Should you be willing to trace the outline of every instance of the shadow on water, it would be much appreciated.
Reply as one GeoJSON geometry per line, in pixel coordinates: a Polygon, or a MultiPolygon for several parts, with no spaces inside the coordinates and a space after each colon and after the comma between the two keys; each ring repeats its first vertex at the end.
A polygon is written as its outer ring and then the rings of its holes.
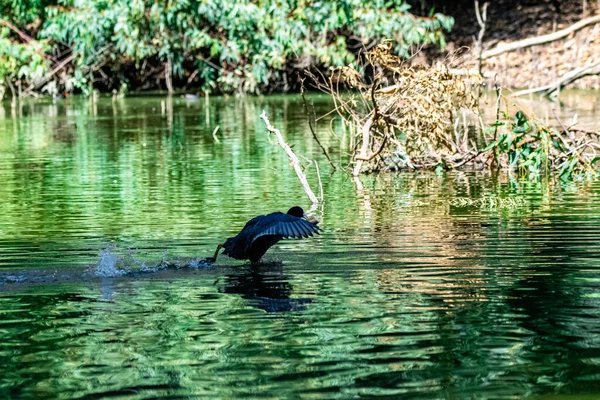
{"type": "Polygon", "coordinates": [[[227,274],[224,283],[217,284],[221,293],[236,294],[240,294],[251,305],[271,313],[277,312],[302,311],[306,309],[306,305],[313,301],[309,298],[292,298],[293,286],[289,283],[284,271],[283,263],[279,262],[269,262],[257,265],[249,265],[244,268],[244,272],[240,274],[227,274]]]}

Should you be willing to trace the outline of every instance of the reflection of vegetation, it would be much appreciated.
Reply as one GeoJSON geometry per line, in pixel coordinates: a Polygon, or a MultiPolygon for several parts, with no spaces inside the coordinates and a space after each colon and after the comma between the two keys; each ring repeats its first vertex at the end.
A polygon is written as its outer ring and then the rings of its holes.
{"type": "MultiPolygon", "coordinates": [[[[297,179],[287,165],[288,159],[275,147],[270,145],[262,123],[256,117],[265,106],[270,110],[270,118],[299,152],[310,158],[320,157],[321,151],[311,138],[303,113],[301,99],[283,98],[225,101],[215,97],[207,109],[202,103],[188,104],[174,100],[170,107],[161,99],[99,100],[95,103],[72,101],[59,103],[23,102],[14,108],[7,104],[0,108],[0,153],[11,156],[2,157],[3,184],[0,193],[6,201],[0,202],[0,240],[20,243],[32,252],[32,243],[52,242],[36,250],[41,253],[71,246],[89,248],[89,258],[78,262],[95,261],[98,249],[111,240],[125,240],[119,246],[158,246],[156,253],[147,255],[158,263],[166,247],[171,249],[168,256],[206,256],[220,240],[237,232],[249,218],[298,204],[304,196],[297,179]],[[215,143],[211,134],[215,125],[220,125],[221,144],[215,143]],[[46,115],[50,118],[32,118],[28,116],[46,115]]],[[[468,175],[458,175],[451,186],[447,178],[428,174],[412,177],[384,175],[377,179],[363,179],[363,188],[358,191],[358,204],[352,185],[340,173],[330,177],[323,171],[324,196],[337,202],[325,201],[322,217],[328,228],[344,220],[342,231],[355,232],[362,218],[373,219],[359,235],[370,238],[376,230],[387,228],[399,232],[409,229],[428,235],[433,243],[444,237],[468,234],[473,226],[466,226],[463,234],[451,226],[424,232],[414,226],[420,219],[423,227],[447,220],[452,213],[462,211],[449,207],[460,199],[470,199],[475,205],[487,198],[527,198],[524,192],[506,192],[511,186],[505,181],[472,184],[468,175]],[[405,216],[410,209],[423,212],[405,216]]],[[[337,140],[328,130],[330,124],[320,124],[318,133],[334,159],[343,159],[337,140]]],[[[512,217],[525,214],[525,204],[514,207],[499,207],[498,214],[512,217]]],[[[318,113],[331,106],[327,99],[314,97],[318,113]]],[[[313,244],[294,242],[287,251],[312,248],[313,244]]],[[[307,170],[311,184],[318,182],[313,171],[307,170]]],[[[476,181],[489,179],[490,175],[481,175],[476,181]]],[[[484,212],[491,207],[476,207],[484,212]]],[[[72,263],[71,258],[60,259],[72,263]]]]}
{"type": "MultiPolygon", "coordinates": [[[[448,173],[384,174],[349,181],[341,173],[324,179],[323,237],[311,242],[284,242],[285,262],[256,270],[224,263],[213,269],[167,271],[123,279],[88,280],[81,283],[39,285],[5,284],[0,295],[0,397],[48,398],[137,397],[219,398],[262,397],[284,398],[417,397],[439,398],[524,397],[547,392],[596,390],[599,369],[597,360],[600,300],[598,296],[599,219],[600,191],[596,181],[562,183],[551,180],[519,180],[506,174],[452,172],[448,173]]],[[[286,157],[270,145],[257,115],[265,107],[286,138],[310,158],[321,153],[308,132],[300,101],[289,98],[212,100],[210,106],[153,98],[83,102],[0,104],[0,230],[1,264],[25,268],[37,262],[31,254],[41,242],[55,240],[40,251],[45,266],[52,255],[75,264],[90,247],[95,258],[98,242],[119,238],[141,248],[164,247],[197,255],[240,228],[249,217],[296,203],[303,195],[286,157]],[[215,125],[220,126],[220,144],[211,135],[215,125]]],[[[343,157],[336,141],[321,128],[322,141],[332,154],[343,157]]],[[[317,112],[331,105],[316,98],[317,112]]]]}
{"type": "MultiPolygon", "coordinates": [[[[125,240],[119,246],[140,246],[140,240],[155,240],[160,249],[153,257],[158,262],[169,240],[187,240],[193,247],[171,249],[169,256],[183,252],[186,256],[200,256],[197,245],[213,249],[218,241],[237,232],[250,217],[295,205],[302,196],[302,188],[297,186],[297,179],[288,173],[285,156],[270,145],[262,123],[256,117],[264,107],[272,111],[270,117],[302,154],[312,156],[320,151],[311,141],[304,140],[306,125],[299,116],[302,104],[291,98],[255,99],[222,99],[215,97],[207,108],[203,103],[167,102],[164,98],[113,100],[100,98],[95,103],[72,98],[64,102],[20,102],[13,108],[10,103],[0,104],[0,169],[2,176],[0,211],[4,217],[0,221],[0,240],[18,242],[30,250],[39,243],[46,243],[38,251],[72,247],[89,248],[90,260],[96,259],[98,249],[110,240],[125,240]],[[217,124],[222,143],[216,144],[211,134],[217,124]]],[[[316,175],[308,170],[310,183],[316,183],[316,175]]],[[[327,146],[333,144],[326,138],[322,138],[327,146]]]]}
{"type": "Polygon", "coordinates": [[[359,51],[384,37],[394,38],[396,52],[407,56],[410,46],[429,43],[444,44],[442,31],[452,28],[453,18],[437,14],[427,17],[416,17],[409,13],[410,5],[401,0],[374,2],[365,0],[308,2],[300,1],[194,1],[162,2],[147,1],[54,1],[48,2],[16,0],[0,2],[0,10],[4,20],[0,20],[0,83],[21,81],[35,91],[48,82],[47,90],[78,88],[87,93],[93,87],[119,89],[124,82],[136,88],[154,87],[166,79],[167,88],[173,75],[181,85],[200,83],[205,90],[219,90],[225,92],[256,92],[271,89],[287,90],[296,80],[296,71],[314,65],[321,67],[339,66],[351,61],[359,51]],[[42,79],[41,74],[49,70],[53,71],[42,79]]]}
{"type": "Polygon", "coordinates": [[[509,208],[521,206],[526,204],[526,199],[519,197],[511,197],[505,198],[491,197],[473,198],[459,197],[450,199],[449,203],[453,206],[460,207],[472,206],[484,208],[509,208]]]}
{"type": "MultiPolygon", "coordinates": [[[[403,200],[407,190],[422,196],[432,196],[442,187],[449,192],[476,194],[493,188],[478,185],[474,176],[456,175],[445,181],[433,175],[431,179],[381,180],[362,192],[373,199],[370,220],[366,209],[354,221],[341,214],[342,204],[333,215],[350,222],[330,220],[331,230],[354,229],[353,234],[330,238],[311,263],[290,260],[285,266],[265,265],[263,270],[224,267],[207,271],[179,271],[157,277],[20,288],[18,292],[2,294],[0,361],[6,370],[0,378],[0,395],[7,397],[76,397],[116,395],[147,397],[220,397],[265,396],[293,398],[310,394],[312,398],[390,395],[441,397],[520,397],[563,387],[571,392],[582,373],[593,377],[598,368],[593,362],[597,324],[594,314],[600,305],[597,297],[589,297],[597,289],[582,278],[595,278],[593,249],[563,247],[574,244],[594,226],[569,213],[572,203],[541,216],[504,214],[503,220],[482,210],[452,210],[429,217],[425,212],[383,199],[403,200]],[[436,230],[464,232],[470,229],[481,236],[439,241],[436,230]],[[369,246],[361,232],[374,233],[375,244],[369,246]],[[527,226],[546,216],[552,216],[541,225],[527,226]],[[575,236],[571,241],[563,228],[575,236]]],[[[507,184],[494,188],[499,192],[539,193],[538,182],[518,188],[507,184]]],[[[557,194],[574,195],[567,190],[557,188],[557,194]]],[[[347,198],[343,205],[352,208],[347,198]]]]}
{"type": "MultiPolygon", "coordinates": [[[[598,214],[598,187],[592,182],[560,184],[454,172],[444,177],[432,173],[361,176],[355,188],[339,174],[325,183],[326,197],[323,224],[326,229],[320,241],[284,243],[285,263],[256,270],[220,265],[211,270],[169,271],[159,275],[76,284],[14,287],[19,291],[2,294],[0,361],[7,371],[0,376],[1,397],[78,397],[122,394],[143,397],[253,397],[258,393],[280,397],[420,396],[438,397],[517,396],[549,390],[575,381],[579,370],[591,375],[598,371],[587,352],[597,336],[593,316],[599,305],[594,286],[582,277],[595,279],[598,248],[593,236],[598,214]],[[494,196],[499,199],[524,198],[528,202],[514,207],[452,207],[452,199],[484,199],[494,196]]],[[[285,157],[267,143],[267,135],[254,133],[255,112],[273,103],[284,134],[306,154],[320,154],[302,123],[302,105],[283,98],[271,103],[215,101],[209,110],[211,124],[220,124],[224,139],[216,146],[201,108],[176,103],[161,116],[160,102],[152,99],[96,103],[97,117],[88,103],[37,106],[60,117],[46,120],[47,126],[26,118],[1,122],[0,152],[14,151],[14,159],[2,158],[2,171],[7,183],[0,192],[10,205],[2,202],[4,241],[29,243],[36,239],[27,236],[35,220],[42,239],[63,235],[64,241],[90,247],[93,236],[133,237],[137,245],[149,247],[149,238],[175,237],[192,252],[207,244],[208,248],[259,210],[272,210],[303,195],[285,157]],[[220,178],[236,185],[235,193],[218,184],[220,178]]]]}

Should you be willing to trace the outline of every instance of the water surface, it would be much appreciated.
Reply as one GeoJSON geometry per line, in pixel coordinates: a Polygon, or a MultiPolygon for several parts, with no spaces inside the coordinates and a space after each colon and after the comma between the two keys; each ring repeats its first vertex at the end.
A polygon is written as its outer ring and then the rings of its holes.
{"type": "MultiPolygon", "coordinates": [[[[593,181],[565,183],[541,180],[520,180],[478,172],[385,174],[354,181],[344,174],[331,172],[310,135],[300,100],[295,96],[252,99],[215,98],[209,103],[160,98],[39,101],[0,104],[0,391],[0,397],[51,398],[355,398],[360,397],[445,398],[596,397],[600,390],[600,183],[593,181]],[[309,204],[282,150],[269,138],[258,115],[264,110],[298,153],[320,162],[324,202],[315,212],[322,219],[323,235],[309,240],[282,242],[268,253],[264,264],[255,267],[222,256],[213,268],[188,266],[192,259],[210,255],[219,242],[238,231],[251,216],[309,204]],[[163,258],[182,267],[175,269],[155,269],[163,258]]],[[[561,116],[593,128],[599,97],[564,96],[561,116]]],[[[345,162],[345,155],[324,119],[317,129],[335,162],[345,162]]],[[[328,109],[327,98],[313,97],[318,114],[328,109]]],[[[306,169],[310,183],[319,192],[314,166],[306,169]]],[[[543,111],[559,106],[535,103],[543,111]]]]}

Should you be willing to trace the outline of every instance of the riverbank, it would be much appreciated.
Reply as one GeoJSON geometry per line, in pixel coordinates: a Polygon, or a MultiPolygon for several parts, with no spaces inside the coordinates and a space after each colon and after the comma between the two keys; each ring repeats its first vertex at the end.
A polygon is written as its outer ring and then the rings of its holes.
{"type": "MultiPolygon", "coordinates": [[[[558,40],[503,53],[482,60],[482,70],[486,75],[489,85],[495,82],[506,88],[531,89],[551,85],[570,73],[594,64],[600,51],[600,23],[595,22],[558,40]]],[[[538,37],[555,33],[572,26],[580,21],[600,15],[598,2],[582,1],[536,1],[529,4],[508,0],[501,0],[489,4],[487,8],[487,17],[482,43],[483,54],[491,50],[528,38],[538,37]]],[[[417,62],[430,62],[437,59],[450,57],[453,66],[463,68],[477,69],[479,63],[476,43],[481,27],[477,20],[474,1],[456,1],[450,6],[443,4],[426,4],[454,17],[456,21],[453,29],[447,36],[448,45],[443,52],[436,51],[428,52],[417,58],[417,62]]],[[[585,72],[590,74],[567,85],[568,88],[596,89],[600,88],[599,70],[597,66],[585,72]]]]}

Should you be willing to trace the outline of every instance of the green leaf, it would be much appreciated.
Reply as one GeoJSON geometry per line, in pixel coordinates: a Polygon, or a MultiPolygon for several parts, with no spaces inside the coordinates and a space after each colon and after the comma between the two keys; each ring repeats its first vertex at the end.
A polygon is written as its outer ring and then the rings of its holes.
{"type": "Polygon", "coordinates": [[[488,151],[496,146],[497,146],[497,141],[493,141],[491,142],[487,145],[483,151],[483,152],[487,152],[488,151]]]}

